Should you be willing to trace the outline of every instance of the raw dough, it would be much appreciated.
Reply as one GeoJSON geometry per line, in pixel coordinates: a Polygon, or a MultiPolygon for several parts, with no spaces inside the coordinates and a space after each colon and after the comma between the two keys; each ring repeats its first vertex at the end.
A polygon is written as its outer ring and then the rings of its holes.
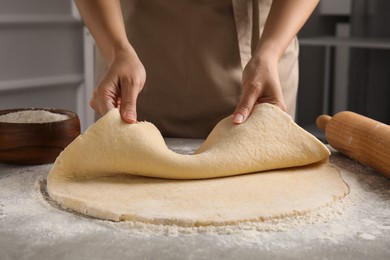
{"type": "Polygon", "coordinates": [[[243,125],[234,125],[229,117],[220,121],[194,155],[182,155],[169,150],[157,128],[152,123],[144,122],[130,125],[123,122],[117,108],[111,111],[80,136],[63,151],[57,159],[49,177],[80,178],[115,175],[122,173],[152,177],[180,179],[196,179],[228,176],[310,164],[327,159],[330,154],[329,150],[313,136],[294,123],[291,117],[273,105],[267,104],[256,105],[252,114],[243,125]]]}
{"type": "Polygon", "coordinates": [[[269,104],[257,105],[245,124],[235,126],[228,117],[219,123],[194,155],[185,155],[177,154],[169,150],[157,128],[146,122],[129,125],[122,121],[118,110],[113,110],[97,122],[65,149],[57,159],[48,177],[48,191],[51,197],[60,204],[84,214],[100,218],[115,220],[137,220],[155,223],[166,223],[192,226],[196,225],[223,224],[254,220],[261,220],[303,213],[317,208],[345,195],[348,191],[337,170],[328,165],[327,160],[330,152],[321,142],[294,123],[290,117],[279,109],[269,104]],[[269,171],[264,173],[243,174],[295,166],[290,169],[269,171]],[[150,178],[155,177],[198,180],[173,180],[150,178]],[[199,180],[204,178],[240,175],[240,176],[199,180]]]}
{"type": "Polygon", "coordinates": [[[327,163],[322,163],[303,167],[221,178],[198,180],[172,180],[143,177],[131,175],[123,175],[82,180],[73,179],[51,181],[50,186],[51,194],[59,204],[83,214],[103,219],[118,221],[128,220],[159,224],[171,224],[183,226],[200,226],[233,224],[246,221],[262,221],[289,216],[300,215],[327,205],[345,196],[348,192],[348,188],[340,177],[338,170],[327,163]]]}

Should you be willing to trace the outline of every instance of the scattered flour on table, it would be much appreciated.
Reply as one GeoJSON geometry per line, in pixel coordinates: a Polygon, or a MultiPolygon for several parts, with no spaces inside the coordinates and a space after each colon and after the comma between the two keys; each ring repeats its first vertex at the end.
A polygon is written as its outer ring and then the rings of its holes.
{"type": "Polygon", "coordinates": [[[9,123],[44,123],[61,121],[71,118],[67,115],[57,113],[53,113],[48,111],[42,110],[26,110],[22,111],[14,112],[3,115],[0,116],[0,122],[9,123]]]}
{"type": "Polygon", "coordinates": [[[115,228],[126,229],[134,229],[140,231],[151,231],[155,233],[171,235],[198,233],[236,234],[244,231],[267,232],[281,232],[299,228],[308,225],[324,223],[340,218],[343,214],[346,204],[350,204],[350,201],[346,202],[342,200],[338,200],[330,205],[309,213],[302,215],[291,216],[282,218],[259,222],[242,222],[232,225],[227,225],[215,226],[211,225],[207,226],[192,227],[188,227],[172,225],[162,225],[128,221],[123,222],[103,221],[106,224],[115,228]]]}
{"type": "Polygon", "coordinates": [[[173,238],[182,241],[191,241],[199,236],[223,247],[238,246],[244,248],[254,246],[269,250],[297,248],[302,245],[312,245],[313,243],[338,244],[344,241],[380,241],[389,237],[390,229],[390,182],[384,177],[365,167],[342,156],[332,154],[331,163],[341,169],[341,176],[350,187],[350,193],[344,198],[317,210],[301,216],[293,216],[285,218],[261,222],[249,222],[226,226],[186,227],[162,225],[158,225],[136,222],[115,222],[96,219],[61,209],[57,206],[52,204],[45,193],[45,185],[43,181],[46,177],[51,165],[47,165],[31,167],[16,167],[12,170],[0,170],[0,233],[17,235],[28,240],[32,244],[49,243],[46,241],[66,241],[91,234],[108,235],[116,234],[120,237],[135,237],[146,241],[150,238],[168,239],[173,238]]]}

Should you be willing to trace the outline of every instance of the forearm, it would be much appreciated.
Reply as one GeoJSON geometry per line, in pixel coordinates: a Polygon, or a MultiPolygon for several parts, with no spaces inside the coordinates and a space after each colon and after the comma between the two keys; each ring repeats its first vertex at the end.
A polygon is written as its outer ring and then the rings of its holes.
{"type": "Polygon", "coordinates": [[[254,55],[265,57],[278,61],[286,49],[288,45],[298,32],[311,14],[320,0],[274,0],[271,7],[262,35],[259,41],[254,55]]]}
{"type": "Polygon", "coordinates": [[[82,17],[86,25],[90,31],[103,55],[108,63],[112,62],[118,52],[125,50],[134,51],[129,43],[127,38],[119,0],[74,0],[82,17]]]}

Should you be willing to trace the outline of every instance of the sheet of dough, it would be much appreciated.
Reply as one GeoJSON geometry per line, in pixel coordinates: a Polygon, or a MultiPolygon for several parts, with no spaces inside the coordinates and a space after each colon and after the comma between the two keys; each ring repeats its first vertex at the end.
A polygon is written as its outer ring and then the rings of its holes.
{"type": "Polygon", "coordinates": [[[115,221],[124,221],[128,220],[159,224],[171,224],[183,226],[199,226],[233,224],[246,221],[260,221],[303,214],[327,205],[345,196],[348,192],[348,187],[340,177],[338,170],[326,163],[309,166],[222,178],[198,180],[172,180],[125,175],[106,177],[101,177],[85,180],[78,180],[72,179],[52,182],[51,190],[56,192],[54,198],[59,204],[83,214],[103,219],[107,219],[115,221]]]}
{"type": "Polygon", "coordinates": [[[84,178],[115,175],[123,173],[153,177],[179,179],[198,179],[228,176],[268,170],[306,165],[325,160],[329,157],[330,152],[320,141],[293,122],[292,118],[272,104],[260,104],[255,107],[251,115],[243,125],[234,125],[229,117],[222,120],[217,125],[194,155],[184,155],[178,154],[168,149],[159,131],[152,123],[144,122],[130,125],[123,122],[118,110],[114,109],[89,128],[63,151],[57,159],[49,176],[49,185],[52,178],[84,178]]]}
{"type": "Polygon", "coordinates": [[[123,123],[118,110],[112,110],[66,148],[56,161],[48,177],[48,194],[61,205],[81,213],[100,218],[118,221],[125,220],[136,220],[154,223],[173,224],[189,226],[204,225],[215,225],[275,218],[296,214],[301,214],[332,202],[336,198],[342,198],[348,191],[337,170],[328,165],[327,160],[330,152],[321,142],[294,123],[288,115],[272,105],[264,104],[257,106],[246,123],[238,126],[231,123],[230,118],[226,118],[219,123],[194,155],[180,155],[169,150],[158,130],[152,124],[144,122],[132,125],[123,123]],[[176,178],[176,180],[152,178],[149,177],[176,178]],[[266,171],[286,167],[290,169],[266,171]],[[253,172],[267,171],[262,173],[253,172]]]}

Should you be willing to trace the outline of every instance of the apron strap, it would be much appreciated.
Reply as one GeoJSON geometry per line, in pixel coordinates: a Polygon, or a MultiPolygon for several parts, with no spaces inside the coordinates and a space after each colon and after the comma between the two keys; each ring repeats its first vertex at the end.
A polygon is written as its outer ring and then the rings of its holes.
{"type": "Polygon", "coordinates": [[[252,26],[251,45],[251,52],[253,56],[253,54],[257,46],[259,40],[260,34],[260,30],[259,11],[259,0],[252,0],[252,26]]]}
{"type": "Polygon", "coordinates": [[[253,53],[256,48],[260,35],[260,2],[265,0],[232,0],[232,2],[234,13],[237,33],[237,37],[238,41],[242,68],[244,68],[250,59],[253,53]]]}

